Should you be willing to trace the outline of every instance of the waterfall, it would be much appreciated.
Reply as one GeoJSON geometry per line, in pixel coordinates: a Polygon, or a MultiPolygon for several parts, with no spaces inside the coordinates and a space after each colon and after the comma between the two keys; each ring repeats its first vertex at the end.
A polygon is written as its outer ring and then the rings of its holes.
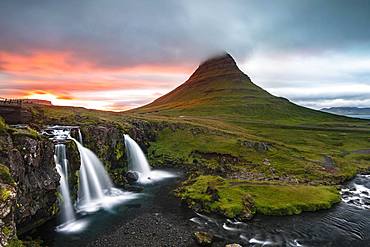
{"type": "Polygon", "coordinates": [[[129,170],[134,171],[139,173],[139,178],[138,183],[148,183],[166,178],[172,177],[176,176],[173,174],[165,171],[155,170],[151,170],[150,166],[143,151],[142,151],[140,147],[129,135],[125,134],[124,139],[126,149],[126,153],[128,160],[128,166],[129,170]]]}
{"type": "Polygon", "coordinates": [[[138,144],[128,135],[126,133],[124,136],[125,145],[127,150],[127,156],[129,163],[128,161],[129,167],[128,165],[129,170],[135,171],[139,172],[142,176],[149,176],[151,172],[151,169],[145,155],[138,144]]]}
{"type": "Polygon", "coordinates": [[[64,144],[56,144],[55,147],[55,153],[54,157],[56,165],[57,172],[59,173],[60,177],[60,192],[62,196],[62,198],[60,198],[62,221],[63,224],[74,221],[75,219],[75,214],[70,195],[68,177],[68,161],[66,157],[66,149],[64,144]]]}
{"type": "Polygon", "coordinates": [[[108,209],[115,205],[138,197],[138,194],[130,192],[125,192],[113,187],[112,181],[105,170],[103,164],[93,152],[82,145],[82,135],[80,130],[75,126],[49,126],[41,132],[55,143],[55,150],[54,157],[57,171],[60,176],[60,187],[59,189],[61,194],[60,203],[62,224],[56,228],[57,231],[66,232],[79,232],[86,228],[88,221],[83,218],[79,218],[79,212],[94,212],[102,208],[108,209]],[[79,181],[78,196],[76,206],[78,210],[76,213],[70,194],[68,176],[69,170],[68,165],[68,161],[66,157],[66,148],[65,144],[68,140],[72,140],[76,143],[80,156],[81,164],[79,174],[79,181]],[[77,129],[80,142],[70,136],[71,131],[77,129]]]}
{"type": "MultiPolygon", "coordinates": [[[[90,150],[86,148],[74,138],[70,138],[75,142],[78,148],[80,155],[81,164],[80,171],[79,183],[78,204],[78,208],[89,211],[91,210],[95,210],[99,207],[105,203],[105,197],[111,195],[114,188],[110,178],[104,168],[102,163],[94,153],[90,150]]],[[[117,192],[117,189],[114,190],[117,192]]]]}
{"type": "Polygon", "coordinates": [[[79,141],[81,145],[83,145],[83,141],[82,134],[80,129],[78,129],[79,141]]]}

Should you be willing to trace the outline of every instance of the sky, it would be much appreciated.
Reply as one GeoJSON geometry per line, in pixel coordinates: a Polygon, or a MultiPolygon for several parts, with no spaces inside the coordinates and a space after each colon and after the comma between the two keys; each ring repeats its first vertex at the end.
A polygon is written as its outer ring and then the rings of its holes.
{"type": "Polygon", "coordinates": [[[116,111],[130,109],[150,102],[184,82],[204,59],[227,50],[233,56],[242,70],[251,77],[252,81],[275,95],[285,97],[298,104],[316,109],[324,107],[343,106],[370,107],[370,1],[362,0],[277,0],[273,1],[261,0],[167,0],[148,1],[102,0],[0,0],[0,97],[15,98],[34,98],[47,99],[58,105],[68,105],[116,111]]]}

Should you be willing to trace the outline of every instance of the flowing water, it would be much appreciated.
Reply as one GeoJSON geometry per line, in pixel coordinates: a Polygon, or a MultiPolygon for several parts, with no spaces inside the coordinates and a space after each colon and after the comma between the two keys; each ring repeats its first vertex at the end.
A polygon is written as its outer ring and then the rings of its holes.
{"type": "Polygon", "coordinates": [[[166,213],[171,212],[180,222],[189,221],[191,225],[188,230],[192,232],[199,230],[212,232],[221,240],[213,246],[225,246],[225,243],[238,243],[244,246],[315,246],[319,247],[332,246],[338,247],[359,246],[369,246],[370,240],[370,210],[363,206],[368,203],[367,198],[370,191],[370,176],[359,175],[342,189],[343,201],[331,209],[291,216],[274,217],[268,216],[256,216],[253,220],[246,222],[240,222],[215,216],[197,214],[180,206],[173,197],[169,196],[177,183],[181,181],[179,176],[151,184],[145,185],[144,194],[125,203],[116,205],[109,211],[104,210],[91,215],[80,215],[80,220],[86,221],[89,226],[80,231],[72,232],[58,232],[52,231],[50,225],[44,225],[39,234],[44,241],[51,246],[84,246],[95,241],[96,238],[104,240],[107,246],[130,246],[130,242],[117,243],[110,239],[110,234],[132,234],[139,226],[133,226],[132,230],[123,232],[119,228],[147,212],[156,213],[166,213]],[[357,199],[363,199],[360,205],[357,199]]]}
{"type": "Polygon", "coordinates": [[[113,187],[111,180],[102,163],[92,151],[84,147],[80,142],[82,142],[82,135],[80,129],[76,126],[52,126],[45,129],[42,133],[50,138],[55,144],[55,152],[54,157],[57,170],[60,176],[60,188],[59,188],[61,195],[60,202],[61,218],[60,216],[61,223],[55,228],[59,232],[71,233],[74,232],[80,232],[88,226],[88,222],[84,216],[85,214],[95,212],[101,209],[109,210],[116,205],[129,200],[136,198],[138,195],[130,192],[125,192],[119,189],[113,187]],[[78,148],[81,162],[79,173],[79,180],[78,197],[74,207],[70,192],[68,163],[65,143],[70,140],[74,141],[78,148]],[[71,137],[72,130],[77,130],[79,141],[71,137]]]}
{"type": "Polygon", "coordinates": [[[173,177],[174,174],[161,170],[152,170],[148,162],[144,153],[140,147],[128,134],[124,135],[124,139],[128,161],[128,166],[129,170],[133,171],[138,172],[139,176],[138,182],[143,184],[158,181],[167,178],[173,177]]]}
{"type": "Polygon", "coordinates": [[[65,144],[56,144],[55,147],[55,157],[54,155],[57,170],[60,176],[60,192],[62,196],[62,198],[60,198],[61,212],[62,222],[63,224],[71,222],[75,220],[75,216],[74,209],[73,207],[69,189],[68,174],[68,161],[66,157],[66,149],[65,144]]]}
{"type": "Polygon", "coordinates": [[[342,247],[353,246],[370,246],[370,212],[369,208],[370,202],[370,176],[362,175],[358,175],[355,179],[346,185],[342,190],[342,202],[335,206],[331,209],[291,216],[276,217],[266,216],[257,216],[252,220],[248,222],[239,222],[235,220],[229,220],[217,217],[211,217],[199,214],[191,219],[200,229],[210,231],[220,237],[230,241],[239,243],[245,246],[334,246],[342,247]]]}
{"type": "Polygon", "coordinates": [[[70,137],[77,145],[80,155],[81,164],[79,174],[79,183],[77,205],[78,211],[85,213],[91,213],[103,208],[108,209],[114,205],[135,197],[133,193],[129,192],[125,192],[117,188],[114,188],[111,180],[102,163],[96,155],[90,150],[86,148],[75,139],[70,137]]]}
{"type": "Polygon", "coordinates": [[[78,133],[79,139],[80,144],[83,145],[83,141],[82,134],[80,129],[78,129],[78,133]]]}

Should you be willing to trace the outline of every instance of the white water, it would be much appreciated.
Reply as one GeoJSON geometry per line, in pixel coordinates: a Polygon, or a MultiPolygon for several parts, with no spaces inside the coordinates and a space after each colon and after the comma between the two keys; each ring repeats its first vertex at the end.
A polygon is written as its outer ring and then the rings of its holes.
{"type": "Polygon", "coordinates": [[[77,128],[73,126],[55,126],[45,131],[46,135],[51,136],[53,141],[57,143],[55,146],[55,160],[56,168],[60,176],[60,192],[62,196],[60,199],[60,203],[62,224],[57,227],[55,230],[68,233],[81,231],[85,229],[89,223],[87,219],[76,219],[76,214],[70,194],[68,176],[68,161],[66,157],[66,147],[64,143],[69,139],[75,142],[79,150],[81,163],[80,170],[78,196],[76,207],[79,212],[94,212],[102,208],[109,209],[115,205],[131,199],[137,198],[138,194],[129,192],[125,192],[113,187],[111,180],[106,172],[102,163],[92,151],[86,148],[81,144],[82,140],[82,134],[78,128],[78,137],[80,142],[75,139],[70,136],[71,130],[77,128]]]}
{"type": "Polygon", "coordinates": [[[70,137],[77,145],[80,155],[81,164],[80,169],[79,186],[77,206],[80,212],[94,212],[102,208],[108,208],[116,204],[126,200],[132,199],[137,196],[130,192],[125,192],[113,187],[111,180],[102,163],[96,155],[90,150],[86,148],[75,139],[70,137]]]}
{"type": "Polygon", "coordinates": [[[68,173],[68,161],[66,157],[66,149],[64,144],[59,144],[55,145],[55,155],[54,157],[56,165],[56,168],[60,176],[60,191],[62,195],[62,197],[60,201],[61,208],[62,222],[63,224],[74,221],[75,217],[74,208],[73,208],[69,190],[68,173]]]}
{"type": "Polygon", "coordinates": [[[80,129],[78,129],[79,141],[81,144],[82,145],[83,145],[83,141],[82,134],[80,129]]]}
{"type": "Polygon", "coordinates": [[[132,139],[129,135],[125,134],[124,139],[128,161],[128,166],[129,170],[139,172],[139,178],[138,183],[149,183],[161,180],[167,178],[174,177],[175,175],[165,171],[155,170],[151,170],[150,166],[147,160],[145,155],[138,144],[132,139]]]}

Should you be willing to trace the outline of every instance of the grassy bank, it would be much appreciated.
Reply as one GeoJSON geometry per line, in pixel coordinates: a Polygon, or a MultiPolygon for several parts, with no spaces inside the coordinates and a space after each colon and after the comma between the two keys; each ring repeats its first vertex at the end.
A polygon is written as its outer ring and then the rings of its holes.
{"type": "Polygon", "coordinates": [[[335,186],[321,186],[295,185],[255,182],[248,182],[239,180],[225,179],[215,176],[199,176],[193,181],[188,181],[182,188],[178,190],[178,196],[193,208],[204,212],[221,214],[229,218],[237,218],[244,219],[249,218],[256,213],[267,215],[289,215],[298,214],[304,211],[315,211],[321,209],[327,209],[336,203],[340,201],[340,196],[338,191],[335,186]]]}

